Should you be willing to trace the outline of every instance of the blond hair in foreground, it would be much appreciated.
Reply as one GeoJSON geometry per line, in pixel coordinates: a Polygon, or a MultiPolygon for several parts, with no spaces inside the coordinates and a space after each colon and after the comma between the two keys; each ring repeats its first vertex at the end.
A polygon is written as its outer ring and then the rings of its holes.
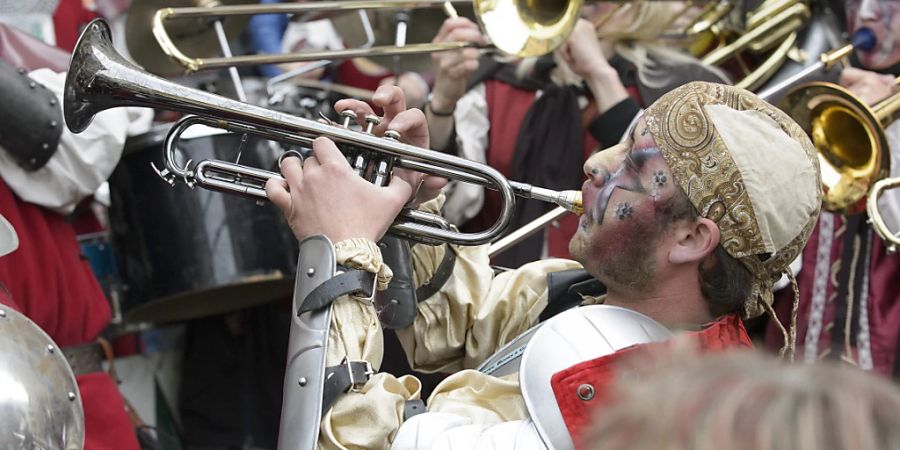
{"type": "Polygon", "coordinates": [[[615,400],[596,414],[595,421],[582,440],[582,448],[594,450],[656,449],[663,450],[687,449],[698,450],[867,450],[900,448],[900,390],[887,381],[853,367],[831,364],[789,365],[772,357],[753,352],[730,352],[703,356],[694,354],[655,364],[638,363],[639,369],[622,375],[612,390],[615,400]]]}

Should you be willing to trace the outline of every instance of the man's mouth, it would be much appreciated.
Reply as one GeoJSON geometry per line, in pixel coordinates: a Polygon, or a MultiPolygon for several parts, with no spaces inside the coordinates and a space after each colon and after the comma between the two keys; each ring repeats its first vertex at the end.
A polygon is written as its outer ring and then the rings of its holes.
{"type": "Polygon", "coordinates": [[[584,211],[581,217],[585,217],[590,216],[592,211],[594,195],[596,190],[592,184],[590,179],[583,182],[582,189],[582,202],[584,211]]]}

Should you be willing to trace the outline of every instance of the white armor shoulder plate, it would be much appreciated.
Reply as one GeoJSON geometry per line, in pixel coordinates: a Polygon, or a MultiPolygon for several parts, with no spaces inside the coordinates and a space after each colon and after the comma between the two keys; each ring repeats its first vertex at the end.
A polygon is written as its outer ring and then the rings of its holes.
{"type": "Polygon", "coordinates": [[[557,404],[551,385],[551,377],[556,373],[579,363],[604,356],[633,345],[667,340],[673,336],[666,328],[643,314],[623,308],[603,305],[595,305],[570,309],[545,322],[532,337],[523,354],[519,370],[519,378],[523,397],[537,431],[548,448],[559,450],[574,449],[574,445],[557,404]]]}

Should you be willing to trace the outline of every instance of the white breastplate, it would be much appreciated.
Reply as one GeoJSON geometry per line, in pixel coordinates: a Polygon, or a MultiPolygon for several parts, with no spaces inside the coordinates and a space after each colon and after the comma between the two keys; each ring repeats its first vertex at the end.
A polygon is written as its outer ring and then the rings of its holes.
{"type": "Polygon", "coordinates": [[[533,328],[501,349],[479,367],[480,371],[498,376],[518,370],[522,394],[531,417],[527,420],[508,422],[492,426],[474,424],[469,418],[456,414],[429,412],[414,417],[401,425],[391,450],[410,449],[461,449],[498,450],[552,449],[561,450],[575,449],[566,427],[550,383],[553,374],[579,363],[601,357],[633,345],[667,340],[673,336],[666,328],[642,314],[623,308],[601,305],[593,305],[568,310],[533,328]]]}

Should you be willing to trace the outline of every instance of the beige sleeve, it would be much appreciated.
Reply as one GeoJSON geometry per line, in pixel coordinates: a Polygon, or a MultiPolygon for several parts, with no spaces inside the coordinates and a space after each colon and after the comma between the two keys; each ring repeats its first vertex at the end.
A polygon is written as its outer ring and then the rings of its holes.
{"type": "MultiPolygon", "coordinates": [[[[547,303],[547,273],[582,267],[574,261],[559,259],[549,259],[528,264],[516,270],[504,272],[495,276],[487,257],[488,245],[476,247],[455,247],[457,256],[453,273],[438,293],[418,304],[418,312],[413,326],[396,332],[406,352],[411,368],[426,372],[452,372],[476,367],[497,350],[535,324],[547,303]]],[[[430,279],[448,247],[417,245],[413,251],[413,267],[417,285],[430,279]]]]}
{"type": "MultiPolygon", "coordinates": [[[[454,246],[457,256],[452,274],[438,293],[428,299],[419,299],[418,311],[413,327],[396,331],[412,368],[425,372],[451,372],[476,367],[499,348],[535,324],[547,301],[546,273],[581,268],[577,262],[559,259],[541,260],[495,276],[489,264],[488,245],[470,247],[454,246]]],[[[412,250],[414,277],[417,287],[429,281],[441,262],[449,246],[416,245],[412,250]]],[[[433,212],[441,209],[443,196],[422,205],[421,209],[433,212]]]]}
{"type": "MultiPolygon", "coordinates": [[[[408,376],[398,378],[385,372],[374,375],[358,392],[352,391],[340,397],[329,412],[323,417],[319,438],[319,449],[388,449],[391,441],[402,421],[405,400],[420,398],[420,383],[416,378],[408,376]]],[[[376,370],[381,365],[383,354],[383,335],[377,316],[369,299],[361,299],[343,295],[332,304],[332,325],[330,329],[326,361],[326,366],[339,365],[346,358],[351,361],[368,360],[376,370]]],[[[377,274],[379,289],[383,289],[392,276],[389,268],[383,264],[380,251],[375,243],[364,239],[354,239],[335,243],[336,260],[339,264],[353,268],[366,270],[377,274]]]]}
{"type": "MultiPolygon", "coordinates": [[[[487,247],[457,247],[458,257],[451,277],[437,294],[419,304],[414,326],[397,332],[411,362],[418,370],[453,371],[476,366],[500,347],[533,325],[546,304],[546,276],[548,272],[579,268],[576,262],[558,259],[539,261],[494,277],[487,258],[487,247]]],[[[319,442],[322,449],[346,449],[350,448],[387,449],[401,424],[405,400],[420,398],[420,381],[411,376],[395,377],[390,374],[378,373],[358,392],[351,392],[341,397],[323,419],[319,442]]],[[[520,418],[523,410],[516,381],[498,379],[467,370],[449,378],[434,392],[428,409],[455,412],[468,411],[491,422],[520,418]]],[[[369,300],[344,296],[334,302],[326,365],[338,365],[344,360],[368,360],[377,370],[383,358],[383,335],[375,311],[369,300]]],[[[383,264],[380,251],[375,243],[365,240],[348,240],[335,244],[337,262],[348,267],[363,269],[377,274],[379,288],[383,290],[392,275],[389,268],[383,264]]],[[[416,245],[413,252],[414,274],[417,285],[429,279],[440,262],[447,246],[416,245]]]]}

